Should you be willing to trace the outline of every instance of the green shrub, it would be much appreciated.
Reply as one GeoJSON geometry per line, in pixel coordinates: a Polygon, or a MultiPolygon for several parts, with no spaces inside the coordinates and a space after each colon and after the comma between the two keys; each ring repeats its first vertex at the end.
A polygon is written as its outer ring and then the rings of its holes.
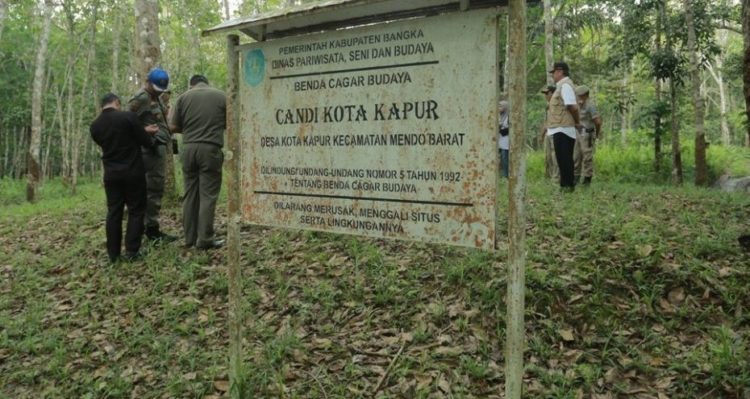
{"type": "MultiPolygon", "coordinates": [[[[654,171],[654,146],[638,145],[623,147],[618,144],[606,145],[599,144],[594,157],[595,167],[595,178],[599,180],[619,183],[656,184],[669,182],[671,177],[671,148],[667,145],[663,146],[659,172],[654,171]]],[[[708,163],[709,182],[712,183],[725,173],[735,176],[750,176],[750,149],[736,146],[726,147],[718,145],[712,145],[708,147],[706,158],[708,163]]],[[[695,173],[694,143],[683,138],[681,152],[684,182],[693,182],[695,173]]],[[[527,175],[529,179],[536,180],[544,178],[544,154],[542,150],[529,152],[527,163],[527,175]]]]}

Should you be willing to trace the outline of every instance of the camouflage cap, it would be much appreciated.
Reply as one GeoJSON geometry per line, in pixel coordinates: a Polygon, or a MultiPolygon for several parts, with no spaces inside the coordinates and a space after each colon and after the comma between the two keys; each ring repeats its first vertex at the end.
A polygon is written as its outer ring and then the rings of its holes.
{"type": "Polygon", "coordinates": [[[575,90],[575,94],[578,96],[585,95],[589,93],[590,91],[589,87],[585,85],[579,85],[575,90]]]}

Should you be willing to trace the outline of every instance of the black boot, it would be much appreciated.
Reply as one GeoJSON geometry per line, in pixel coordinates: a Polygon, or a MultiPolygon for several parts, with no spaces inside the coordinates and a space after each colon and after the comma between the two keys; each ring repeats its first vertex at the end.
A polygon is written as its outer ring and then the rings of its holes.
{"type": "Polygon", "coordinates": [[[154,241],[167,242],[172,242],[177,240],[177,237],[161,232],[158,226],[148,226],[146,230],[145,234],[148,240],[154,241]]]}

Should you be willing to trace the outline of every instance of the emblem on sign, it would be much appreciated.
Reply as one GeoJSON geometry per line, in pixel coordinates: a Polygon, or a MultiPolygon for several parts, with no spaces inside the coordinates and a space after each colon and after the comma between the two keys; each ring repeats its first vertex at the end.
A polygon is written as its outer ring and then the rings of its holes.
{"type": "Polygon", "coordinates": [[[260,49],[256,49],[246,53],[244,65],[244,77],[246,83],[252,86],[257,86],[263,81],[265,70],[265,57],[263,51],[260,49]]]}

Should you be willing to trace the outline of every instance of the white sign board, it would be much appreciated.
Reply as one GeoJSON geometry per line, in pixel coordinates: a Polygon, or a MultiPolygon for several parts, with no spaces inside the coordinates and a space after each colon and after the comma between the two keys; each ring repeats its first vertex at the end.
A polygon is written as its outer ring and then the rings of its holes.
{"type": "Polygon", "coordinates": [[[480,10],[366,26],[256,43],[243,47],[240,85],[242,158],[242,209],[245,220],[255,224],[442,243],[490,249],[494,247],[496,218],[498,42],[496,10],[480,10]]]}

